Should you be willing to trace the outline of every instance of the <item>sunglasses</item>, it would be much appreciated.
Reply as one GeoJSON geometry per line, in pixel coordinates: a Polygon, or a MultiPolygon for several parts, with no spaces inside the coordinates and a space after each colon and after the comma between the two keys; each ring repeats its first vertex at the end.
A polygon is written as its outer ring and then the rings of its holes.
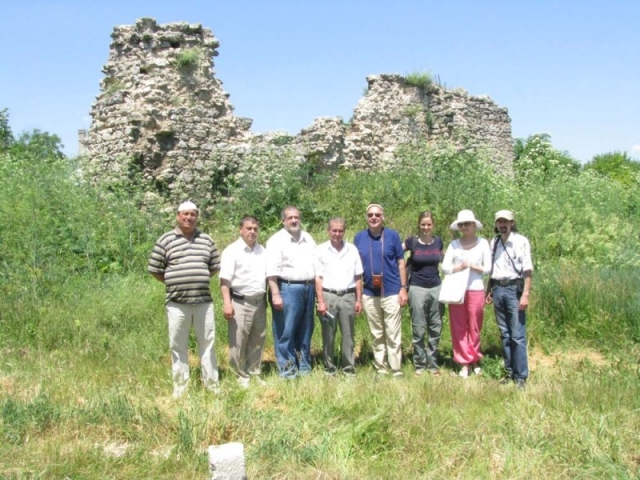
{"type": "Polygon", "coordinates": [[[467,227],[475,224],[473,223],[475,222],[462,222],[457,224],[457,225],[459,228],[463,227],[467,227]]]}
{"type": "Polygon", "coordinates": [[[367,213],[367,217],[371,218],[372,217],[380,217],[383,215],[380,213],[367,213]]]}

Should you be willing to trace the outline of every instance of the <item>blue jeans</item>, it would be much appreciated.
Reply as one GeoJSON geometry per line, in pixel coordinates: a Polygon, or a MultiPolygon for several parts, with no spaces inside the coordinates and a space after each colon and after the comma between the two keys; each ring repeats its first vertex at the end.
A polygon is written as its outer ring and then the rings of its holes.
{"type": "Polygon", "coordinates": [[[274,347],[280,377],[293,378],[298,374],[308,374],[311,369],[311,359],[310,354],[311,342],[314,326],[314,314],[315,296],[314,285],[280,283],[280,292],[284,306],[284,310],[276,310],[272,308],[272,324],[274,343],[274,347]]]}
{"type": "Polygon", "coordinates": [[[526,327],[526,316],[524,310],[519,310],[519,298],[516,285],[503,286],[497,285],[493,287],[493,303],[497,324],[501,334],[505,368],[509,376],[515,380],[526,380],[529,374],[528,369],[526,327]]]}

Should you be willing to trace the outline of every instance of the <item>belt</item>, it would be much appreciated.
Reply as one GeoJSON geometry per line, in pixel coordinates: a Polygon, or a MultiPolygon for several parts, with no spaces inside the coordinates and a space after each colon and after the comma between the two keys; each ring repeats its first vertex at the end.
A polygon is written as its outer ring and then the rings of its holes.
{"type": "Polygon", "coordinates": [[[303,285],[310,285],[315,284],[315,279],[307,280],[287,280],[289,279],[278,278],[278,283],[282,284],[303,285]]]}
{"type": "Polygon", "coordinates": [[[344,290],[339,290],[324,288],[323,289],[324,292],[332,293],[337,295],[338,296],[343,296],[347,294],[353,293],[357,292],[355,287],[344,290]]]}
{"type": "Polygon", "coordinates": [[[265,296],[265,293],[260,293],[252,295],[249,295],[241,294],[235,291],[231,290],[231,297],[237,300],[244,300],[255,301],[260,299],[265,296]]]}
{"type": "Polygon", "coordinates": [[[505,286],[517,285],[519,279],[492,279],[492,280],[496,285],[505,286]]]}

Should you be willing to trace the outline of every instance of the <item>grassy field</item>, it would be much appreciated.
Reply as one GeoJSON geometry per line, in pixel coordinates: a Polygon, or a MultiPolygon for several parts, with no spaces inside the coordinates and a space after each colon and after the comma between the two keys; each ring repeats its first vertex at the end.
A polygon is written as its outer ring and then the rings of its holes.
{"type": "MultiPolygon", "coordinates": [[[[286,382],[275,375],[271,340],[265,355],[265,385],[240,390],[227,370],[226,327],[219,317],[216,343],[222,377],[222,391],[218,396],[204,391],[198,383],[197,355],[192,355],[194,379],[186,396],[173,401],[162,286],[146,276],[134,276],[108,282],[95,281],[75,296],[32,307],[41,319],[24,332],[32,338],[28,344],[3,348],[0,375],[1,434],[0,478],[207,478],[208,470],[207,446],[231,442],[244,442],[249,478],[635,478],[640,472],[640,389],[637,348],[606,353],[571,342],[543,349],[538,338],[531,354],[531,379],[525,392],[497,383],[501,365],[499,338],[491,312],[488,308],[483,333],[484,375],[463,380],[454,375],[447,321],[441,346],[443,375],[415,377],[410,362],[410,325],[407,310],[404,315],[405,378],[376,380],[371,364],[368,329],[363,315],[357,318],[358,376],[354,379],[326,377],[318,364],[310,376],[286,382]]],[[[313,343],[318,356],[320,344],[317,333],[313,343]]],[[[532,325],[533,339],[540,335],[532,325]]],[[[222,310],[216,297],[216,312],[222,310]]]]}
{"type": "MultiPolygon", "coordinates": [[[[362,212],[372,200],[384,204],[387,224],[407,236],[414,234],[419,211],[430,208],[436,216],[435,231],[447,243],[454,237],[447,227],[459,209],[470,208],[486,225],[483,235],[490,238],[493,212],[507,207],[515,211],[519,229],[531,239],[535,267],[528,326],[532,376],[524,392],[499,384],[502,368],[500,341],[492,311],[487,307],[482,335],[483,375],[460,380],[451,359],[450,325],[445,321],[440,349],[444,374],[440,377],[412,375],[409,311],[403,316],[404,379],[376,381],[371,364],[370,336],[364,315],[357,318],[358,377],[354,379],[327,378],[318,363],[309,377],[284,382],[275,375],[272,342],[268,337],[264,368],[266,384],[240,390],[227,370],[227,332],[216,279],[212,281],[216,315],[216,347],[222,378],[220,395],[204,392],[198,382],[199,368],[194,355],[191,386],[183,398],[173,401],[163,286],[144,272],[154,240],[173,225],[172,213],[150,202],[140,177],[114,185],[90,185],[81,179],[75,161],[14,148],[0,153],[0,339],[0,479],[208,478],[207,446],[242,441],[249,478],[351,479],[370,478],[499,479],[640,478],[640,244],[640,191],[586,170],[564,168],[549,145],[516,162],[517,178],[496,174],[484,159],[457,152],[432,153],[427,148],[408,150],[389,171],[316,173],[290,159],[265,172],[265,180],[229,186],[230,197],[206,206],[201,225],[223,249],[237,236],[236,222],[245,212],[257,215],[262,221],[262,242],[279,227],[278,213],[287,203],[300,206],[305,228],[319,241],[326,239],[325,222],[336,214],[348,219],[348,239],[366,225],[362,212]]],[[[316,357],[321,350],[318,331],[312,340],[316,357]]]]}

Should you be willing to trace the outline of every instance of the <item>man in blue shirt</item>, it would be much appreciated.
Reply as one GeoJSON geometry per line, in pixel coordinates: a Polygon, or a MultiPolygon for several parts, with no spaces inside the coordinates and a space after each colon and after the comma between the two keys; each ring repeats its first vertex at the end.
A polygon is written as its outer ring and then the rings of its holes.
{"type": "Polygon", "coordinates": [[[401,364],[401,308],[408,302],[406,269],[402,241],[397,231],[384,227],[384,211],[380,204],[371,204],[366,208],[368,228],[357,233],[354,240],[362,261],[364,271],[363,280],[363,306],[373,337],[374,366],[380,376],[391,372],[394,377],[402,377],[401,364]]]}

